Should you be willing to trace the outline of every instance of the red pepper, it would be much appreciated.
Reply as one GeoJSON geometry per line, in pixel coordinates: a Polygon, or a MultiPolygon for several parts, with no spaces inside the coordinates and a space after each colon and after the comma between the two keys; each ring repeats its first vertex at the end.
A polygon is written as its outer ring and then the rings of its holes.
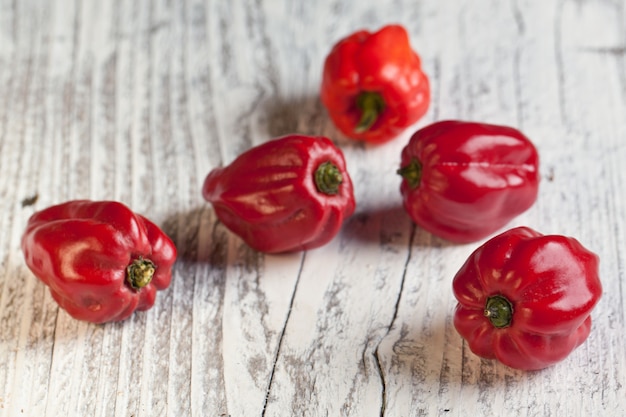
{"type": "Polygon", "coordinates": [[[152,222],[118,202],[76,200],[53,206],[33,214],[29,220],[21,244],[27,265],[37,278],[48,286],[54,300],[74,318],[96,323],[124,320],[136,310],[147,310],[154,305],[157,290],[168,288],[171,278],[171,269],[176,257],[176,249],[172,241],[152,222]]]}
{"type": "Polygon", "coordinates": [[[532,142],[516,129],[509,127],[461,121],[445,121],[432,124],[416,132],[402,152],[400,173],[403,177],[401,188],[405,209],[415,223],[435,235],[457,243],[465,243],[479,240],[500,229],[515,217],[530,208],[537,198],[539,181],[538,166],[539,160],[537,151],[532,142]]]}
{"type": "Polygon", "coordinates": [[[466,339],[472,352],[484,358],[495,358],[510,367],[526,370],[542,369],[561,361],[586,340],[590,332],[591,324],[590,313],[601,297],[602,289],[598,274],[599,257],[586,249],[574,238],[556,235],[544,235],[525,227],[518,227],[505,232],[489,240],[472,254],[454,277],[453,290],[458,302],[454,317],[454,325],[462,337],[466,339]]]}
{"type": "Polygon", "coordinates": [[[338,42],[333,48],[324,63],[321,91],[321,99],[336,127],[347,137],[372,143],[381,143],[391,140],[423,116],[428,109],[430,98],[429,82],[422,70],[419,56],[411,48],[408,34],[401,25],[388,25],[374,33],[363,30],[354,33],[338,42]]]}
{"type": "Polygon", "coordinates": [[[352,214],[355,208],[352,185],[342,153],[328,138],[292,135],[275,139],[255,147],[240,155],[228,166],[215,169],[209,173],[204,182],[203,197],[213,205],[217,216],[230,230],[239,236],[251,247],[261,252],[274,253],[309,249],[321,246],[331,240],[339,230],[344,220],[352,214]]]}

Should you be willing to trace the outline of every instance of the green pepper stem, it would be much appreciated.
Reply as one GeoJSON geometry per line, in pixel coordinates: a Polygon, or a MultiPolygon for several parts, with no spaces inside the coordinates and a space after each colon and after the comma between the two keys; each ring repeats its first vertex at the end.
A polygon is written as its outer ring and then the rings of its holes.
{"type": "Polygon", "coordinates": [[[153,277],[156,267],[156,265],[150,260],[140,257],[134,260],[127,268],[127,272],[126,279],[130,286],[137,291],[149,284],[153,277]]]}
{"type": "Polygon", "coordinates": [[[339,187],[343,180],[342,175],[338,167],[331,162],[327,161],[319,165],[314,174],[314,181],[319,192],[330,195],[337,194],[339,191],[339,187]]]}
{"type": "Polygon", "coordinates": [[[355,127],[354,132],[358,134],[368,131],[375,123],[385,107],[385,103],[382,97],[379,93],[371,92],[362,92],[357,98],[357,106],[361,111],[361,116],[359,122],[355,127]]]}
{"type": "Polygon", "coordinates": [[[409,184],[410,188],[414,188],[418,187],[421,181],[422,171],[422,164],[416,159],[412,159],[411,163],[397,170],[397,174],[401,175],[407,182],[409,184]]]}
{"type": "Polygon", "coordinates": [[[488,298],[484,310],[484,316],[488,318],[493,326],[497,328],[504,328],[510,326],[513,316],[513,306],[503,295],[497,295],[488,298]]]}

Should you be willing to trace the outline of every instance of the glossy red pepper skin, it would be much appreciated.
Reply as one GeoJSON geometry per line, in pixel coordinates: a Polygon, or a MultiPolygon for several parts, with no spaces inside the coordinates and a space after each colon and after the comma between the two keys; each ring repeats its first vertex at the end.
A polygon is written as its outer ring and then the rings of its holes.
{"type": "Polygon", "coordinates": [[[147,310],[153,306],[157,291],[168,287],[171,280],[171,270],[177,254],[174,244],[156,225],[119,202],[76,200],[49,207],[32,215],[29,220],[21,242],[22,249],[26,263],[35,276],[48,286],[54,300],[74,318],[95,323],[100,323],[124,320],[137,310],[147,310]]]}
{"type": "Polygon", "coordinates": [[[204,198],[212,204],[218,218],[231,230],[257,251],[268,253],[288,252],[315,248],[324,245],[336,235],[345,219],[354,212],[355,204],[351,179],[347,171],[343,153],[328,138],[299,135],[289,135],[272,140],[257,146],[241,154],[228,166],[212,170],[206,178],[202,189],[204,198]]]}
{"type": "Polygon", "coordinates": [[[364,30],[358,31],[339,41],[332,49],[324,62],[321,90],[321,100],[337,128],[347,137],[376,144],[386,142],[394,138],[420,119],[427,111],[430,100],[430,90],[428,78],[422,70],[419,56],[411,47],[408,34],[401,25],[388,25],[373,33],[364,30]]]}
{"type": "Polygon", "coordinates": [[[477,241],[497,231],[518,215],[530,208],[537,199],[539,180],[539,155],[533,143],[516,129],[510,127],[463,121],[441,121],[425,127],[414,134],[402,152],[400,173],[403,177],[401,186],[404,208],[416,224],[435,235],[455,243],[467,243],[477,241]]]}
{"type": "Polygon", "coordinates": [[[495,358],[509,367],[525,370],[535,370],[548,367],[564,359],[589,336],[591,325],[591,312],[601,297],[602,288],[598,273],[599,261],[598,256],[585,248],[574,238],[557,235],[543,235],[526,227],[518,227],[496,236],[474,251],[454,277],[453,290],[458,303],[454,317],[454,325],[461,336],[467,341],[472,352],[484,358],[495,358]]]}

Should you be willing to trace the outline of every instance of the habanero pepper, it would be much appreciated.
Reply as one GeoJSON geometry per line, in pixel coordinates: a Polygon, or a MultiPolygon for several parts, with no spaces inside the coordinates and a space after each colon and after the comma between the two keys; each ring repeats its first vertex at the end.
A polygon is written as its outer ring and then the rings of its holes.
{"type": "Polygon", "coordinates": [[[454,317],[454,325],[461,336],[467,341],[472,352],[484,358],[496,359],[510,367],[525,370],[535,370],[545,368],[562,360],[587,339],[591,328],[591,312],[601,297],[602,288],[599,276],[599,258],[584,247],[574,238],[557,235],[543,235],[527,227],[518,227],[496,236],[474,251],[454,277],[453,290],[458,303],[454,317]]]}
{"type": "Polygon", "coordinates": [[[391,140],[420,119],[427,111],[430,100],[430,90],[428,78],[422,70],[420,58],[411,47],[407,32],[401,25],[388,25],[373,33],[364,30],[358,31],[339,41],[333,48],[325,60],[321,88],[321,100],[334,124],[347,137],[376,144],[391,140]]]}
{"type": "Polygon", "coordinates": [[[21,243],[26,264],[36,277],[48,286],[54,300],[75,319],[97,323],[125,320],[135,311],[147,310],[153,306],[157,291],[167,289],[171,280],[171,270],[177,255],[175,245],[156,225],[146,218],[133,212],[123,204],[113,201],[74,200],[46,208],[33,214],[28,221],[21,243]]]}
{"type": "Polygon", "coordinates": [[[217,216],[227,228],[240,237],[253,249],[267,253],[276,253],[310,249],[324,245],[336,235],[345,219],[354,212],[355,204],[351,179],[347,171],[343,153],[328,138],[299,135],[290,135],[271,140],[248,150],[240,155],[227,166],[214,169],[207,175],[202,190],[204,198],[212,204],[217,216]]]}
{"type": "Polygon", "coordinates": [[[466,243],[479,240],[500,229],[515,217],[530,208],[536,200],[538,194],[539,176],[538,170],[539,160],[538,153],[531,141],[515,128],[481,123],[458,121],[441,121],[422,128],[412,136],[402,152],[399,173],[403,178],[401,185],[404,208],[416,224],[433,234],[456,243],[466,243]]]}

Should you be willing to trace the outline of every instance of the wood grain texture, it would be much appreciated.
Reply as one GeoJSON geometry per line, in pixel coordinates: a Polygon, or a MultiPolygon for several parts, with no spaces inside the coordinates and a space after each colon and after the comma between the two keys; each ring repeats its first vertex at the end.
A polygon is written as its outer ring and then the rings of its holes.
{"type": "Polygon", "coordinates": [[[626,407],[626,293],[626,189],[626,3],[621,0],[399,0],[389,1],[183,0],[0,0],[0,415],[12,416],[385,416],[622,416],[626,407]],[[600,255],[604,295],[595,312],[590,338],[560,365],[526,374],[474,356],[453,328],[451,278],[477,244],[451,245],[414,226],[402,209],[396,170],[401,150],[414,130],[431,122],[452,118],[515,125],[532,138],[540,151],[542,182],[538,202],[509,225],[527,225],[540,231],[574,236],[600,255]],[[75,321],[57,307],[47,291],[25,267],[19,242],[29,215],[49,205],[78,198],[119,200],[155,221],[175,240],[180,254],[170,289],[159,294],[154,308],[120,323],[95,325],[75,321]],[[304,253],[264,256],[247,247],[218,221],[199,191],[210,169],[230,162],[241,152],[274,137],[293,132],[331,137],[343,149],[355,187],[357,211],[327,246],[304,253]],[[432,83],[433,103],[425,118],[391,143],[375,147],[351,142],[337,133],[318,100],[321,64],[334,42],[356,29],[375,29],[392,21],[406,26],[432,83]]]}

